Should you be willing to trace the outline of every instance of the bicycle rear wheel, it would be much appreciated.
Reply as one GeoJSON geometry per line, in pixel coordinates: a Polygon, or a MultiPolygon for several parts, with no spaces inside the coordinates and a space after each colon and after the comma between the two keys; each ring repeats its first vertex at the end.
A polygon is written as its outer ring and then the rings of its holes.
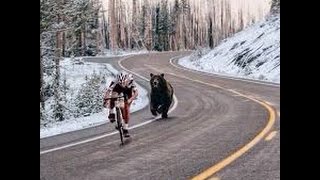
{"type": "Polygon", "coordinates": [[[120,136],[121,144],[123,145],[124,144],[123,137],[123,128],[121,120],[121,116],[120,109],[118,108],[116,108],[117,122],[118,129],[120,136]]]}

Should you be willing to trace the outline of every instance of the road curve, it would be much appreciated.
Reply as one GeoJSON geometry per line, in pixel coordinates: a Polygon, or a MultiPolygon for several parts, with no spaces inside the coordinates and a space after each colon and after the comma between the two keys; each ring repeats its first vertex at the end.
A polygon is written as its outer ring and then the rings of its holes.
{"type": "MultiPolygon", "coordinates": [[[[165,120],[160,119],[140,127],[131,130],[132,138],[124,147],[119,147],[119,135],[112,135],[76,145],[45,153],[41,152],[102,135],[113,131],[113,127],[108,123],[100,126],[48,138],[40,139],[40,179],[46,180],[53,179],[189,179],[217,178],[222,179],[280,179],[280,87],[273,84],[258,83],[214,76],[203,73],[185,70],[177,65],[173,66],[174,61],[169,61],[174,57],[188,54],[188,52],[165,52],[131,56],[124,59],[113,60],[114,65],[119,68],[119,65],[148,79],[150,73],[164,73],[166,78],[172,83],[177,98],[178,106],[169,114],[169,118],[165,120]],[[237,153],[240,155],[227,164],[223,162],[237,153]],[[209,171],[219,163],[222,165],[218,172],[209,171]],[[240,150],[254,141],[253,145],[244,151],[240,150]],[[272,119],[271,113],[275,115],[272,119]]],[[[146,108],[131,115],[131,124],[136,125],[152,119],[150,111],[146,108]]],[[[137,81],[149,90],[148,83],[137,76],[137,81]]]]}

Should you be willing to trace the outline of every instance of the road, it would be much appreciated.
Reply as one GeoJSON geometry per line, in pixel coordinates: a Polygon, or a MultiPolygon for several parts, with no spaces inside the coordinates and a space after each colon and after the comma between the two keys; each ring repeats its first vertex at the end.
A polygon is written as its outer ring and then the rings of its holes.
{"type": "Polygon", "coordinates": [[[108,123],[95,127],[46,138],[40,140],[40,179],[46,180],[57,179],[79,180],[84,179],[92,180],[113,179],[235,179],[251,180],[261,179],[268,180],[280,179],[280,86],[275,84],[249,81],[238,79],[228,78],[187,70],[176,64],[176,57],[189,54],[189,52],[164,52],[138,55],[115,59],[101,58],[89,59],[91,61],[112,63],[116,68],[124,68],[133,72],[139,84],[150,90],[148,82],[151,73],[164,73],[166,78],[174,87],[176,100],[167,119],[160,119],[154,120],[147,107],[132,114],[130,124],[131,128],[144,122],[145,124],[130,130],[132,137],[123,147],[119,145],[119,135],[111,133],[115,131],[112,124],[108,123]]]}

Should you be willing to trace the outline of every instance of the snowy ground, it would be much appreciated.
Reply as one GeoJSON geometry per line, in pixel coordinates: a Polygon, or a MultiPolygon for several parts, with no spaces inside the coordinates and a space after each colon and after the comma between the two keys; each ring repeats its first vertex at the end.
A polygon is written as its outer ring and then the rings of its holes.
{"type": "Polygon", "coordinates": [[[222,43],[210,51],[205,51],[204,55],[199,55],[199,51],[196,52],[189,56],[180,59],[178,63],[183,66],[200,71],[228,76],[238,77],[280,83],[280,15],[278,14],[269,17],[265,20],[249,27],[222,41],[222,43]]]}
{"type": "MultiPolygon", "coordinates": [[[[90,76],[94,72],[98,74],[103,73],[106,77],[106,86],[112,80],[113,76],[119,72],[109,64],[104,64],[84,62],[79,58],[80,60],[76,62],[76,63],[69,58],[67,58],[61,62],[61,74],[67,77],[67,82],[70,88],[73,93],[77,93],[81,86],[81,84],[85,82],[85,76],[90,76]]],[[[107,109],[104,108],[102,112],[93,114],[89,116],[85,117],[75,118],[70,118],[60,122],[48,122],[45,127],[43,126],[40,127],[40,138],[42,138],[64,133],[81,129],[99,125],[107,122],[107,109]]],[[[147,91],[141,87],[142,86],[137,85],[139,92],[138,98],[134,101],[130,109],[131,113],[137,111],[143,108],[148,105],[149,99],[148,101],[147,91]]],[[[48,104],[47,108],[51,108],[48,104]]]]}
{"type": "Polygon", "coordinates": [[[118,57],[130,55],[139,54],[144,54],[152,52],[153,51],[141,50],[124,50],[120,49],[118,50],[112,51],[108,49],[105,49],[103,53],[103,54],[98,55],[95,57],[118,57]]]}

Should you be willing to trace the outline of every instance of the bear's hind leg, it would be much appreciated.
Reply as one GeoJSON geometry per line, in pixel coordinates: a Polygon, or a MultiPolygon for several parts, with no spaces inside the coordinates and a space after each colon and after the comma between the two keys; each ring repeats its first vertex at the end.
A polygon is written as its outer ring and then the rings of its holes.
{"type": "Polygon", "coordinates": [[[168,113],[167,115],[169,108],[169,106],[165,106],[164,108],[163,106],[162,117],[163,118],[168,118],[168,113]]]}

